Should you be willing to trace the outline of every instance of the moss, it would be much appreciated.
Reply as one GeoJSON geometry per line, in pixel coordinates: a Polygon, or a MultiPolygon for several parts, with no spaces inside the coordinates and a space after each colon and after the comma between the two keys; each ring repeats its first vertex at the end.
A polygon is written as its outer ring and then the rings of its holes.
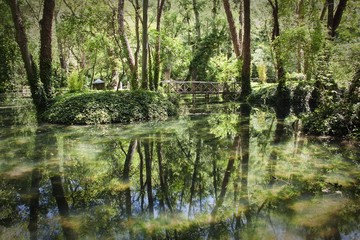
{"type": "Polygon", "coordinates": [[[165,96],[158,93],[146,91],[138,91],[102,92],[72,93],[57,97],[48,109],[41,117],[45,122],[67,124],[91,124],[114,123],[127,123],[152,120],[162,120],[170,116],[176,115],[178,107],[176,99],[165,96]]]}

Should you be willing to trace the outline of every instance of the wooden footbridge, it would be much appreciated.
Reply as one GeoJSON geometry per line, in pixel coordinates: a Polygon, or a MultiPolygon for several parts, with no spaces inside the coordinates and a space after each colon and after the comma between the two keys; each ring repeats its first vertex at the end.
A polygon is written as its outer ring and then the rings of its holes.
{"type": "Polygon", "coordinates": [[[211,94],[218,96],[222,95],[223,96],[227,94],[231,95],[236,97],[240,92],[240,83],[236,82],[218,82],[196,81],[182,81],[166,80],[161,82],[166,92],[170,93],[185,94],[191,94],[195,102],[196,96],[201,95],[205,96],[205,99],[208,101],[211,94]]]}

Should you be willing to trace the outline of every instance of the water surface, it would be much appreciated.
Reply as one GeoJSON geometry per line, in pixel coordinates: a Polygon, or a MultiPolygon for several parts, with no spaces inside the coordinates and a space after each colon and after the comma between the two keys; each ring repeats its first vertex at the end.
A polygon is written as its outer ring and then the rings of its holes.
{"type": "Polygon", "coordinates": [[[25,102],[0,105],[0,239],[7,239],[173,239],[360,239],[359,203],[360,185],[360,159],[359,144],[306,137],[293,130],[292,124],[296,118],[277,119],[273,111],[241,108],[238,104],[203,106],[202,110],[194,109],[188,115],[167,121],[125,125],[78,126],[36,125],[34,115],[25,102]]]}

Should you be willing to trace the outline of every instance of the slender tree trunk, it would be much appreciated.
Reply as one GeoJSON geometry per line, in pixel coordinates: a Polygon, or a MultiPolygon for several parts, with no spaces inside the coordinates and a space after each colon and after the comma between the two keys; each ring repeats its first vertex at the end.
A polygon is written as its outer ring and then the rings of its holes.
{"type": "Polygon", "coordinates": [[[246,222],[249,223],[251,215],[250,214],[249,202],[248,187],[248,183],[249,161],[250,138],[250,115],[251,109],[250,105],[245,105],[245,104],[241,106],[241,128],[240,132],[241,146],[241,182],[240,199],[241,205],[245,207],[244,214],[246,218],[246,222]]]}
{"type": "Polygon", "coordinates": [[[334,12],[334,0],[326,0],[327,2],[327,8],[328,12],[327,19],[327,26],[329,33],[330,37],[332,35],[333,29],[334,12]]]}
{"type": "MultiPolygon", "coordinates": [[[[152,92],[154,89],[154,85],[153,72],[150,70],[148,72],[148,82],[149,88],[152,92]]],[[[152,69],[153,69],[152,60],[151,49],[149,43],[148,46],[148,69],[152,69]]]]}
{"type": "Polygon", "coordinates": [[[240,55],[242,55],[243,38],[244,21],[243,17],[244,19],[243,12],[244,14],[243,0],[239,0],[239,26],[240,24],[239,31],[239,36],[238,34],[240,49],[240,55]]]}
{"type": "Polygon", "coordinates": [[[142,73],[141,88],[146,90],[149,89],[148,69],[148,43],[148,0],[143,0],[143,23],[142,42],[142,73]]]}
{"type": "Polygon", "coordinates": [[[147,192],[148,196],[149,212],[152,217],[154,214],[154,204],[152,190],[152,161],[151,157],[150,144],[148,139],[144,141],[145,159],[146,177],[147,192]]]}
{"type": "Polygon", "coordinates": [[[160,141],[158,141],[156,145],[157,154],[158,158],[159,176],[161,189],[162,191],[163,199],[165,199],[166,204],[171,212],[173,211],[169,196],[168,188],[166,180],[165,181],[166,177],[163,168],[164,165],[163,160],[162,149],[162,145],[160,141]]]}
{"type": "Polygon", "coordinates": [[[326,13],[327,7],[327,0],[324,0],[324,2],[320,16],[320,21],[323,21],[326,13]]]}
{"type": "Polygon", "coordinates": [[[143,212],[144,208],[144,197],[145,193],[144,188],[145,187],[144,180],[143,172],[144,166],[144,157],[142,151],[141,143],[142,142],[138,141],[137,150],[139,155],[140,161],[140,165],[139,169],[140,173],[139,175],[140,181],[140,199],[141,209],[143,212]]]}
{"type": "Polygon", "coordinates": [[[347,2],[347,0],[340,0],[335,13],[333,19],[333,23],[331,35],[333,37],[337,36],[336,35],[336,31],[340,24],[344,10],[345,10],[347,2]]]}
{"type": "MultiPolygon", "coordinates": [[[[137,145],[137,140],[135,139],[136,140],[131,140],[129,144],[128,151],[126,155],[123,172],[123,181],[127,184],[129,184],[130,180],[130,170],[131,162],[135,153],[135,152],[137,145]]],[[[125,190],[125,197],[126,213],[128,218],[130,218],[132,214],[131,207],[131,193],[130,184],[125,190]]]]}
{"type": "Polygon", "coordinates": [[[48,99],[52,99],[52,29],[54,14],[55,4],[55,0],[46,0],[44,2],[43,13],[43,17],[40,23],[41,28],[40,33],[40,40],[41,44],[40,49],[40,79],[43,84],[46,95],[48,99]]]}
{"type": "Polygon", "coordinates": [[[241,56],[241,47],[235,24],[234,19],[232,14],[230,5],[229,0],[223,0],[224,9],[225,11],[229,27],[231,38],[235,54],[237,58],[240,58],[241,56]]]}
{"type": "Polygon", "coordinates": [[[216,26],[216,19],[218,14],[219,4],[219,0],[213,0],[212,3],[213,1],[212,14],[213,21],[212,25],[213,23],[213,27],[215,30],[216,26]]]}
{"type": "Polygon", "coordinates": [[[134,90],[138,88],[137,75],[137,70],[132,50],[125,31],[125,27],[124,22],[125,24],[124,13],[124,0],[119,0],[118,5],[118,23],[119,21],[118,31],[120,36],[120,40],[123,47],[123,51],[127,60],[131,74],[130,85],[131,85],[131,89],[134,90]]]}
{"type": "Polygon", "coordinates": [[[63,188],[61,176],[57,174],[51,177],[50,177],[52,188],[53,195],[55,198],[62,221],[61,225],[62,227],[65,239],[77,239],[77,235],[73,228],[72,229],[71,225],[65,223],[66,217],[67,219],[70,215],[70,209],[67,201],[65,197],[65,193],[63,188]]]}
{"type": "MultiPolygon", "coordinates": [[[[280,30],[278,8],[278,1],[272,2],[272,0],[268,0],[272,8],[273,12],[272,11],[273,18],[273,22],[272,39],[272,43],[279,35],[280,37],[280,30]]],[[[277,77],[278,81],[282,81],[283,77],[285,76],[285,72],[280,56],[280,50],[278,46],[274,46],[275,53],[276,65],[277,77]]]]}
{"type": "Polygon", "coordinates": [[[135,64],[136,74],[137,74],[139,63],[139,53],[141,45],[140,42],[140,30],[139,32],[140,21],[141,17],[139,11],[140,13],[140,8],[139,1],[137,0],[135,0],[135,2],[134,4],[132,0],[131,1],[133,4],[135,11],[135,16],[136,14],[135,21],[135,27],[136,45],[136,49],[134,54],[135,60],[135,64]]]}
{"type": "Polygon", "coordinates": [[[213,159],[212,164],[212,170],[213,180],[214,196],[216,201],[218,198],[218,192],[217,188],[218,182],[218,178],[217,163],[216,159],[213,159]]]}
{"type": "Polygon", "coordinates": [[[39,203],[40,193],[39,189],[40,185],[40,182],[42,178],[42,173],[38,168],[34,168],[32,172],[31,183],[31,187],[29,197],[30,197],[29,210],[29,223],[28,228],[30,235],[30,239],[33,240],[37,240],[38,238],[38,231],[39,209],[40,211],[39,203]]]}
{"type": "Polygon", "coordinates": [[[198,174],[198,170],[200,162],[201,151],[202,143],[201,139],[199,139],[197,145],[195,159],[194,166],[191,183],[190,192],[189,207],[188,211],[188,215],[189,217],[191,213],[192,203],[193,198],[195,191],[195,185],[197,180],[198,174]]]}
{"type": "MultiPolygon", "coordinates": [[[[302,48],[301,43],[298,43],[297,48],[297,72],[301,73],[304,72],[304,53],[302,48]]],[[[303,16],[304,18],[303,12],[304,4],[304,0],[299,0],[297,4],[296,12],[297,16],[297,25],[300,27],[303,21],[303,16]]]]}
{"type": "Polygon", "coordinates": [[[250,0],[244,0],[244,27],[243,46],[242,50],[243,56],[243,64],[241,76],[241,96],[244,100],[251,92],[250,74],[251,68],[251,38],[250,34],[251,34],[250,30],[251,26],[250,19],[250,0]]]}
{"type": "Polygon", "coordinates": [[[197,42],[199,42],[201,38],[201,28],[200,17],[199,8],[197,2],[197,0],[192,0],[193,9],[195,17],[195,27],[197,42]]]}
{"type": "Polygon", "coordinates": [[[156,29],[157,33],[155,49],[154,70],[154,90],[157,91],[160,80],[161,58],[161,31],[161,18],[165,1],[166,0],[158,0],[157,9],[156,29]]]}

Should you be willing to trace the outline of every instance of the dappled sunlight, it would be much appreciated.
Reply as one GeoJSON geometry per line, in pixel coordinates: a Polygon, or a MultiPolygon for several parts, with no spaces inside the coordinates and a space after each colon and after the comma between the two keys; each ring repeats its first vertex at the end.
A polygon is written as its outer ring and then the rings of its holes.
{"type": "Polygon", "coordinates": [[[346,199],[340,195],[334,194],[336,195],[328,196],[316,197],[311,199],[298,201],[289,207],[296,213],[292,219],[292,223],[296,225],[301,226],[312,228],[320,228],[332,223],[335,219],[339,217],[340,212],[350,201],[346,199]]]}
{"type": "Polygon", "coordinates": [[[14,179],[18,179],[23,177],[26,176],[31,173],[31,172],[34,168],[35,167],[29,164],[30,165],[18,165],[12,168],[11,170],[3,172],[0,173],[0,177],[2,175],[6,177],[7,178],[14,179]]]}

